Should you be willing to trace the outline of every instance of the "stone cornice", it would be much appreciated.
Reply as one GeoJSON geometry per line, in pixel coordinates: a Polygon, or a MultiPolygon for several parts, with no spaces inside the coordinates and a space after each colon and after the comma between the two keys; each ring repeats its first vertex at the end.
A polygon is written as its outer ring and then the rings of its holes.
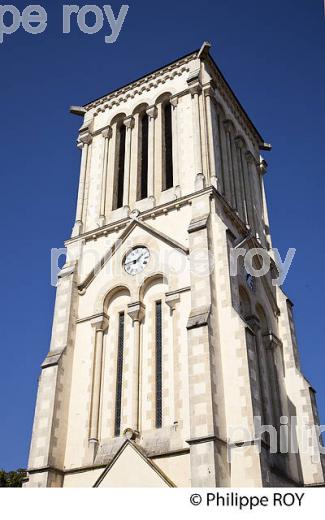
{"type": "Polygon", "coordinates": [[[189,72],[188,63],[195,59],[197,52],[195,52],[171,64],[145,76],[107,95],[84,106],[85,110],[95,109],[95,116],[104,111],[118,105],[155,88],[173,78],[189,72]]]}

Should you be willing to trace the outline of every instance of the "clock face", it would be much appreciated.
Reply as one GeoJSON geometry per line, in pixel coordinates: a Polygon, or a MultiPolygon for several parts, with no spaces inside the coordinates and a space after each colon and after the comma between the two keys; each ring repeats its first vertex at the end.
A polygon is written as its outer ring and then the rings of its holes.
{"type": "Polygon", "coordinates": [[[125,271],[130,275],[134,275],[138,274],[144,270],[150,258],[150,254],[148,249],[143,246],[137,246],[128,252],[123,262],[125,271]]]}

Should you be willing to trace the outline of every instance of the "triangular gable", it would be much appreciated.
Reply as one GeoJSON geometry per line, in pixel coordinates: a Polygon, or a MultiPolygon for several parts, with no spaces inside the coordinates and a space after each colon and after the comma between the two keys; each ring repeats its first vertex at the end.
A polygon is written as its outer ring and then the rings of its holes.
{"type": "Polygon", "coordinates": [[[141,448],[132,441],[126,440],[118,450],[116,454],[96,482],[93,487],[176,487],[174,483],[166,476],[156,464],[147,457],[141,448]]]}
{"type": "Polygon", "coordinates": [[[89,286],[96,276],[104,267],[109,260],[118,250],[136,226],[138,226],[160,240],[177,249],[183,254],[188,255],[189,253],[189,249],[176,241],[147,224],[137,219],[133,219],[121,233],[113,244],[96,265],[86,277],[83,282],[80,283],[78,287],[79,291],[82,292],[89,286]]]}

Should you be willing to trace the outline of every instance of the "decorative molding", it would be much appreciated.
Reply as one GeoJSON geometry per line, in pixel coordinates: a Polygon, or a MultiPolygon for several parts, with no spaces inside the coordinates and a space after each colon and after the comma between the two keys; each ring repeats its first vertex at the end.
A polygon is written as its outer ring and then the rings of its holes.
{"type": "Polygon", "coordinates": [[[202,86],[198,83],[194,84],[189,84],[189,92],[190,92],[192,96],[197,95],[199,95],[202,91],[202,86]]]}
{"type": "Polygon", "coordinates": [[[178,294],[180,294],[184,292],[189,292],[191,291],[191,287],[189,286],[190,287],[186,287],[172,291],[166,292],[165,294],[166,298],[168,296],[172,296],[178,294]]]}
{"type": "Polygon", "coordinates": [[[149,118],[154,119],[156,118],[158,114],[158,110],[156,106],[157,105],[151,105],[146,111],[146,112],[149,117],[149,118]]]}
{"type": "Polygon", "coordinates": [[[165,294],[165,303],[170,307],[171,311],[174,311],[176,307],[176,303],[177,305],[180,301],[180,294],[179,292],[175,293],[176,292],[167,294],[165,294]]]}
{"type": "Polygon", "coordinates": [[[232,121],[229,119],[227,119],[223,121],[223,124],[226,131],[231,132],[236,130],[234,125],[232,121]]]}
{"type": "MultiPolygon", "coordinates": [[[[89,321],[94,320],[98,318],[103,317],[103,313],[101,312],[102,313],[98,313],[82,318],[78,318],[76,321],[77,324],[83,323],[89,321]]],[[[108,316],[107,317],[108,319],[108,316]]]]}
{"type": "Polygon", "coordinates": [[[178,104],[179,99],[179,95],[175,95],[171,97],[169,101],[170,103],[173,107],[174,108],[176,108],[178,104]]]}
{"type": "Polygon", "coordinates": [[[172,247],[178,249],[182,254],[189,255],[189,249],[168,236],[160,232],[148,225],[137,219],[134,219],[125,226],[122,232],[112,245],[86,277],[78,286],[79,294],[84,294],[88,287],[97,275],[103,268],[110,259],[122,245],[126,239],[137,225],[158,239],[163,241],[172,247]]]}
{"type": "Polygon", "coordinates": [[[51,367],[57,366],[66,348],[65,345],[62,349],[50,352],[47,355],[41,366],[41,370],[51,367]]]}
{"type": "Polygon", "coordinates": [[[78,143],[79,145],[83,145],[87,144],[87,145],[91,144],[92,140],[92,136],[90,132],[86,132],[79,135],[78,139],[78,143]]]}
{"type": "Polygon", "coordinates": [[[274,349],[278,347],[282,347],[282,342],[272,331],[268,331],[270,332],[263,334],[263,342],[267,343],[267,348],[272,349],[274,349]]]}
{"type": "Polygon", "coordinates": [[[145,314],[145,307],[143,303],[139,301],[135,302],[133,302],[127,305],[127,314],[129,315],[133,322],[137,321],[141,323],[143,321],[145,314]]]}
{"type": "Polygon", "coordinates": [[[255,315],[251,315],[247,317],[246,316],[245,320],[248,325],[252,331],[256,334],[260,328],[260,322],[259,318],[255,315]]]}
{"type": "Polygon", "coordinates": [[[240,149],[245,147],[245,143],[243,138],[240,136],[236,136],[234,140],[236,147],[240,149]]]}
{"type": "Polygon", "coordinates": [[[204,306],[204,307],[192,310],[188,319],[187,326],[187,330],[190,330],[196,328],[209,325],[208,324],[209,317],[210,313],[211,307],[210,305],[208,306],[204,306]]]}
{"type": "Polygon", "coordinates": [[[208,218],[209,220],[209,215],[204,215],[206,216],[200,217],[197,219],[192,219],[188,228],[188,233],[191,233],[196,232],[200,230],[205,229],[207,228],[208,218]]]}
{"type": "Polygon", "coordinates": [[[110,462],[106,467],[104,471],[97,480],[93,487],[95,488],[99,487],[101,483],[127,446],[131,446],[138,454],[142,458],[144,462],[146,462],[151,469],[155,471],[166,484],[170,487],[176,487],[175,485],[156,464],[146,454],[143,448],[142,448],[132,440],[126,438],[125,441],[122,445],[117,451],[113,458],[110,462]]]}
{"type": "Polygon", "coordinates": [[[252,164],[253,164],[257,165],[258,163],[253,155],[250,151],[246,151],[245,154],[245,156],[247,163],[252,164]]]}
{"type": "Polygon", "coordinates": [[[135,120],[133,116],[128,116],[123,120],[123,124],[127,127],[125,128],[131,129],[133,128],[135,124],[135,120]]]}
{"type": "Polygon", "coordinates": [[[189,76],[188,74],[187,82],[189,85],[195,83],[198,85],[200,85],[200,67],[198,67],[198,68],[190,72],[189,76]]]}
{"type": "Polygon", "coordinates": [[[110,139],[112,136],[112,128],[113,127],[109,126],[107,127],[103,130],[101,131],[101,135],[106,139],[110,139]]]}
{"type": "Polygon", "coordinates": [[[204,437],[200,437],[186,440],[185,442],[189,444],[190,446],[193,445],[205,443],[210,442],[217,442],[221,443],[226,446],[228,446],[228,444],[226,440],[220,438],[213,434],[204,437]]]}
{"type": "Polygon", "coordinates": [[[94,117],[96,117],[100,112],[104,112],[127,101],[152,90],[172,79],[177,76],[181,76],[185,73],[188,73],[190,69],[188,64],[196,58],[196,51],[190,55],[186,57],[141,78],[117,90],[106,95],[99,99],[89,103],[83,107],[87,110],[95,109],[94,117]]]}
{"type": "Polygon", "coordinates": [[[109,316],[104,313],[100,313],[95,317],[90,320],[91,322],[91,326],[95,328],[97,333],[98,330],[99,331],[103,331],[103,332],[108,328],[109,322],[109,316]]]}

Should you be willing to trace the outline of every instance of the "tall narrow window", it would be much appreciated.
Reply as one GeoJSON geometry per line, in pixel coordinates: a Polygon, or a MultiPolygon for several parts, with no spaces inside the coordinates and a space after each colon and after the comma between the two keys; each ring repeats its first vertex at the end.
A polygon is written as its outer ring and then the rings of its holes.
{"type": "Polygon", "coordinates": [[[243,158],[243,152],[241,147],[238,152],[239,170],[239,175],[241,176],[243,193],[241,194],[243,199],[242,204],[243,202],[243,205],[244,215],[243,215],[245,222],[249,224],[252,228],[252,223],[249,218],[248,209],[247,187],[247,184],[248,180],[245,174],[243,158]]]}
{"type": "Polygon", "coordinates": [[[140,184],[139,189],[138,200],[145,199],[148,195],[148,130],[149,120],[148,116],[145,112],[141,117],[140,140],[141,138],[140,145],[140,161],[141,166],[140,171],[140,184]]]}
{"type": "Polygon", "coordinates": [[[163,152],[163,190],[173,187],[173,148],[172,125],[172,111],[170,103],[166,103],[163,108],[163,145],[164,143],[163,152]]]}
{"type": "Polygon", "coordinates": [[[162,428],[162,305],[160,300],[156,304],[155,315],[156,319],[155,328],[155,347],[156,369],[156,428],[162,428]]]}
{"type": "Polygon", "coordinates": [[[223,154],[222,143],[221,130],[222,132],[221,125],[220,116],[218,112],[216,111],[217,132],[217,145],[219,149],[220,159],[220,172],[222,184],[222,192],[225,196],[226,192],[225,182],[224,165],[224,159],[223,154]]]}
{"type": "Polygon", "coordinates": [[[116,201],[114,209],[119,208],[123,206],[123,198],[124,178],[125,156],[125,149],[126,131],[126,127],[122,123],[118,129],[118,156],[116,176],[116,201]]]}
{"type": "Polygon", "coordinates": [[[118,341],[117,364],[116,392],[115,417],[115,436],[120,436],[121,420],[121,413],[122,391],[122,386],[123,364],[124,336],[124,323],[125,319],[124,312],[119,313],[118,336],[118,341]]]}

